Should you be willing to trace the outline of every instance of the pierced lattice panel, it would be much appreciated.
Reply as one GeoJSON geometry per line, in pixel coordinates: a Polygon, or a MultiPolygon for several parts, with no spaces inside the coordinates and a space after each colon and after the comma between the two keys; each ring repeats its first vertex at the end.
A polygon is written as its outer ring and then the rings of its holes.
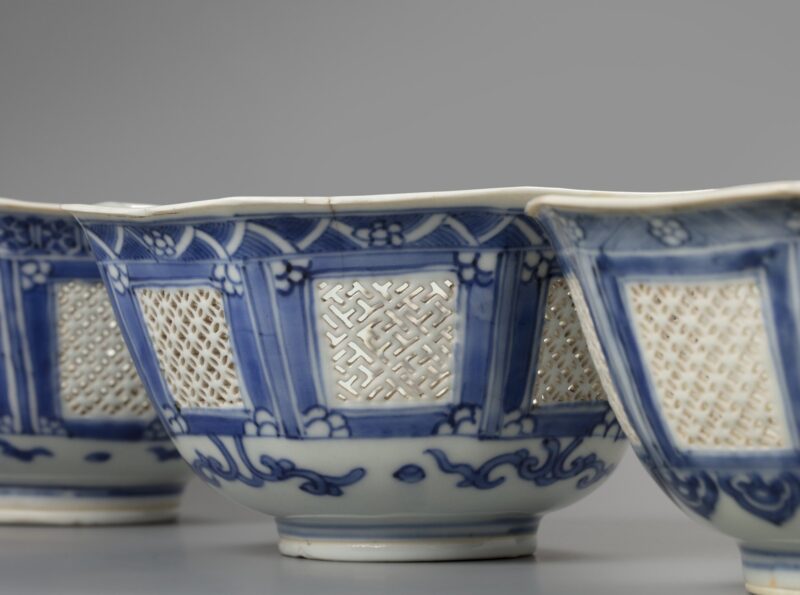
{"type": "Polygon", "coordinates": [[[543,405],[551,403],[606,400],[597,371],[594,366],[566,280],[562,276],[551,279],[548,287],[543,328],[532,401],[534,406],[543,405]]]}
{"type": "Polygon", "coordinates": [[[57,335],[59,386],[62,416],[68,419],[116,418],[149,418],[153,416],[144,387],[140,381],[119,329],[105,288],[102,283],[71,281],[55,284],[57,316],[57,335]]]}
{"type": "Polygon", "coordinates": [[[338,406],[410,406],[428,403],[444,403],[452,401],[454,362],[453,352],[455,339],[457,282],[454,275],[444,273],[435,275],[416,275],[412,277],[368,278],[319,281],[315,288],[318,334],[322,351],[322,364],[329,390],[338,406]]]}
{"type": "Polygon", "coordinates": [[[156,353],[162,375],[178,408],[244,408],[243,401],[226,319],[222,295],[218,290],[204,287],[189,288],[141,288],[136,292],[152,344],[156,353]]]}
{"type": "Polygon", "coordinates": [[[770,449],[788,447],[790,439],[778,383],[771,359],[767,332],[761,307],[761,292],[755,280],[747,279],[700,283],[632,283],[627,286],[627,293],[640,348],[667,425],[679,447],[723,450],[729,448],[770,449]]]}
{"type": "Polygon", "coordinates": [[[641,441],[635,431],[624,409],[621,398],[616,389],[587,304],[583,292],[577,279],[571,276],[567,282],[570,289],[570,294],[577,316],[580,321],[587,347],[605,395],[614,412],[615,416],[627,438],[632,444],[637,446],[641,445],[641,441]]]}

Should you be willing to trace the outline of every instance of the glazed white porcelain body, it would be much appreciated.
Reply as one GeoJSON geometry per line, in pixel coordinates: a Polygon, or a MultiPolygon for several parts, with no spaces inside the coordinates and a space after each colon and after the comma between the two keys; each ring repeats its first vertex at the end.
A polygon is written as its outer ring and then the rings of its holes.
{"type": "Polygon", "coordinates": [[[98,270],[82,231],[73,218],[57,207],[2,199],[0,203],[0,522],[27,523],[82,524],[149,522],[174,518],[180,493],[190,474],[169,441],[149,401],[122,338],[98,270]]]}
{"type": "Polygon", "coordinates": [[[552,236],[568,278],[610,400],[636,452],[660,486],[686,512],[740,541],[747,587],[752,593],[776,595],[800,592],[800,367],[797,363],[800,334],[800,183],[780,183],[688,193],[591,197],[541,196],[527,210],[541,219],[552,236]]]}
{"type": "Polygon", "coordinates": [[[136,364],[181,454],[201,478],[238,502],[277,517],[282,553],[301,557],[352,560],[431,560],[529,555],[534,549],[539,516],[588,494],[610,473],[626,446],[590,361],[565,282],[538,224],[521,213],[530,191],[508,190],[359,198],[231,199],[159,208],[72,208],[87,230],[136,364]]]}

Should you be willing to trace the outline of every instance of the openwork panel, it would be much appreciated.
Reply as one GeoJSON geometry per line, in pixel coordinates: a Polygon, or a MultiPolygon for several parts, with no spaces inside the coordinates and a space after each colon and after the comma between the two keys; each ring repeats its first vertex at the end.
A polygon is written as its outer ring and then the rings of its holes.
{"type": "Polygon", "coordinates": [[[447,403],[453,401],[454,349],[458,315],[456,308],[458,287],[455,274],[438,273],[379,278],[371,277],[318,281],[315,286],[315,303],[323,372],[329,394],[333,396],[336,405],[344,407],[384,406],[396,407],[447,403]]]}
{"type": "Polygon", "coordinates": [[[771,449],[788,447],[790,440],[779,385],[771,358],[768,337],[762,307],[762,292],[754,279],[740,279],[699,283],[629,283],[627,294],[641,351],[665,419],[678,447],[724,450],[730,448],[771,449]]]}
{"type": "Polygon", "coordinates": [[[243,408],[242,393],[238,376],[221,291],[205,287],[188,288],[143,288],[136,291],[151,341],[157,356],[161,372],[178,408],[243,408]]]}
{"type": "Polygon", "coordinates": [[[593,363],[566,280],[561,276],[552,279],[548,287],[541,341],[536,369],[536,378],[532,401],[534,406],[563,402],[607,400],[597,372],[593,363]]]}
{"type": "Polygon", "coordinates": [[[58,367],[62,416],[67,419],[116,418],[149,418],[153,416],[144,387],[140,381],[117,324],[105,287],[99,282],[70,281],[56,284],[58,367]]]}
{"type": "Polygon", "coordinates": [[[585,298],[577,279],[570,277],[567,281],[576,315],[580,321],[587,348],[590,354],[601,385],[608,401],[614,412],[617,420],[626,436],[632,444],[637,446],[641,445],[641,441],[636,433],[630,420],[624,409],[622,401],[614,383],[605,357],[585,298]]]}

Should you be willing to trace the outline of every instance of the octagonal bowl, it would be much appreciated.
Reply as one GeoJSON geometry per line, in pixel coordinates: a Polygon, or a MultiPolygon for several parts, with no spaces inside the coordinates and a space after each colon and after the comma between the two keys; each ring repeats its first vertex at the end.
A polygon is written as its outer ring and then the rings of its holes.
{"type": "Polygon", "coordinates": [[[800,183],[786,182],[698,192],[640,195],[542,196],[531,204],[529,212],[542,219],[554,240],[599,364],[609,398],[637,454],[664,491],[691,516],[708,523],[740,542],[746,585],[751,593],[777,595],[800,592],[800,367],[797,363],[800,339],[800,183]]]}
{"type": "Polygon", "coordinates": [[[88,524],[149,522],[174,519],[183,485],[191,476],[170,442],[147,397],[122,338],[96,264],[83,233],[73,217],[54,205],[0,199],[0,523],[88,524]]]}
{"type": "Polygon", "coordinates": [[[347,198],[235,198],[150,208],[70,207],[87,230],[129,347],[157,408],[181,454],[203,480],[242,504],[277,517],[281,552],[290,556],[351,560],[427,560],[518,556],[533,553],[540,515],[586,496],[608,475],[624,452],[625,441],[604,396],[586,349],[569,295],[549,245],[537,223],[522,213],[530,190],[502,190],[347,198]]]}

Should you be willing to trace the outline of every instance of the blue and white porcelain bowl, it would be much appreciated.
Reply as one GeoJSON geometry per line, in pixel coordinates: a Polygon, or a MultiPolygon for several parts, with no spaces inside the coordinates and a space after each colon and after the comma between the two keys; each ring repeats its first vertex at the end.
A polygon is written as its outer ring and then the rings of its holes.
{"type": "Polygon", "coordinates": [[[350,560],[424,560],[518,556],[532,553],[540,515],[585,496],[607,476],[623,454],[625,443],[594,372],[569,296],[550,247],[538,225],[522,213],[531,191],[503,190],[349,198],[236,198],[151,208],[71,207],[87,229],[135,363],[179,451],[201,478],[241,504],[277,516],[281,552],[290,556],[350,560]]]}
{"type": "Polygon", "coordinates": [[[775,595],[800,592],[800,365],[800,183],[777,183],[701,192],[642,195],[544,196],[532,203],[528,212],[542,219],[555,241],[611,403],[635,450],[663,490],[689,515],[706,521],[740,542],[747,588],[753,593],[775,595]]]}
{"type": "Polygon", "coordinates": [[[149,401],[122,338],[96,264],[83,233],[72,217],[54,205],[0,199],[0,522],[78,524],[150,522],[174,518],[183,484],[191,477],[168,438],[149,401]]]}

